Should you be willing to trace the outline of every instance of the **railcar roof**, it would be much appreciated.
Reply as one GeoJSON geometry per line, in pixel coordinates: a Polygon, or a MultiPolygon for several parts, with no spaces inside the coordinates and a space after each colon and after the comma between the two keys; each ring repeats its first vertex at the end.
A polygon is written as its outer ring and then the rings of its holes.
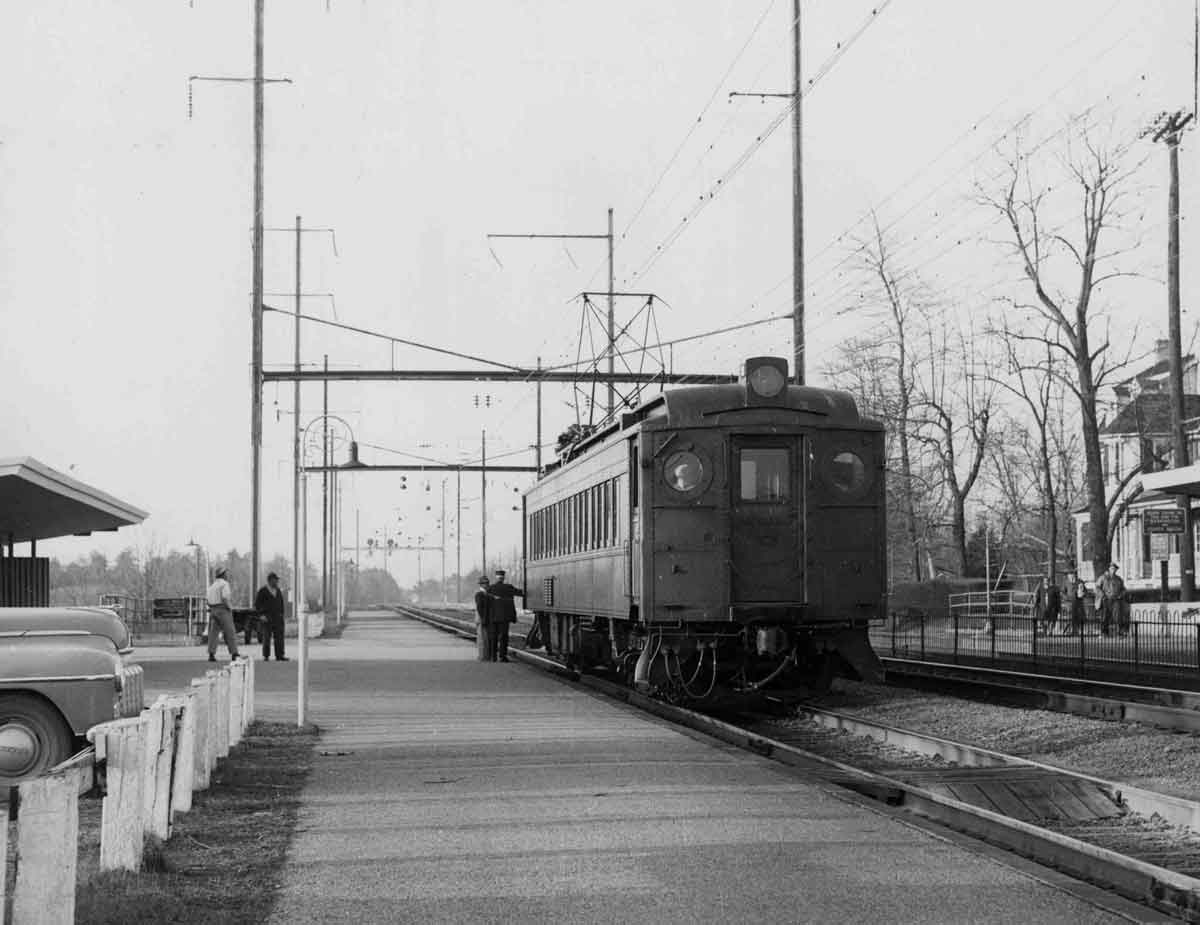
{"type": "Polygon", "coordinates": [[[666,408],[668,426],[691,426],[711,423],[715,415],[752,408],[759,410],[788,410],[811,413],[820,416],[825,426],[854,427],[867,423],[859,415],[854,398],[847,392],[805,386],[789,385],[770,403],[750,405],[747,400],[747,389],[743,383],[711,386],[686,387],[662,393],[661,398],[666,408]]]}
{"type": "Polygon", "coordinates": [[[662,392],[621,416],[619,420],[598,431],[574,446],[566,459],[560,459],[546,466],[545,475],[557,469],[568,459],[576,458],[625,429],[652,418],[664,419],[667,427],[679,427],[712,425],[719,414],[750,409],[764,410],[781,409],[810,413],[818,416],[822,425],[835,428],[859,428],[880,430],[883,426],[875,421],[860,417],[854,397],[848,392],[805,386],[790,385],[769,404],[750,405],[747,401],[746,384],[731,384],[684,387],[662,392]]]}

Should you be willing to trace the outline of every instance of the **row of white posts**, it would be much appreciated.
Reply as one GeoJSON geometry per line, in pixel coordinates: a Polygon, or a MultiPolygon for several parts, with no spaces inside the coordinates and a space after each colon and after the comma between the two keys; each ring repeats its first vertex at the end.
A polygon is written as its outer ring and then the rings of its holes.
{"type": "MultiPolygon", "coordinates": [[[[78,797],[98,785],[103,788],[100,855],[100,870],[140,870],[147,835],[166,841],[170,837],[175,813],[191,810],[194,791],[208,789],[217,760],[225,757],[240,740],[254,716],[254,661],[242,658],[191,681],[190,688],[180,694],[164,695],[137,717],[111,721],[91,728],[87,736],[94,746],[37,779],[20,784],[15,802],[17,871],[12,900],[12,922],[22,925],[55,925],[74,922],[76,872],[78,855],[78,797]]],[[[6,870],[8,837],[0,837],[0,872],[6,870]]],[[[5,877],[0,873],[0,923],[4,921],[5,877]]]]}

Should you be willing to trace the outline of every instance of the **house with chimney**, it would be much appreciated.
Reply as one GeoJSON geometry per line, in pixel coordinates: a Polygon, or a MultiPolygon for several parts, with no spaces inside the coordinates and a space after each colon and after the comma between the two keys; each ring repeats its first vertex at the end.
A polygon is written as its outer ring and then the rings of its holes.
{"type": "MultiPolygon", "coordinates": [[[[1200,514],[1200,469],[1200,465],[1173,469],[1169,380],[1168,340],[1158,340],[1153,364],[1112,388],[1113,414],[1101,427],[1101,454],[1107,499],[1118,498],[1111,508],[1116,523],[1110,555],[1131,591],[1148,591],[1160,588],[1162,566],[1165,562],[1170,586],[1179,588],[1179,532],[1160,532],[1178,527],[1179,496],[1192,497],[1192,509],[1200,514]]],[[[1200,395],[1198,391],[1196,356],[1189,354],[1183,358],[1184,424],[1190,463],[1200,459],[1200,395]]],[[[1089,582],[1095,581],[1087,508],[1074,513],[1075,538],[1080,577],[1089,582]]],[[[1200,563],[1200,545],[1196,558],[1200,563]]]]}

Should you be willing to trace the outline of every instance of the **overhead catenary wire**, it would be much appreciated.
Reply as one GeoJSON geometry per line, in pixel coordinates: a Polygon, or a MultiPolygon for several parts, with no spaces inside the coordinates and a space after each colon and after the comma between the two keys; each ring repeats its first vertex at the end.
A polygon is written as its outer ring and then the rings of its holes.
{"type": "MultiPolygon", "coordinates": [[[[696,204],[677,223],[659,245],[624,279],[628,282],[633,281],[644,275],[674,244],[687,231],[689,221],[693,222],[763,145],[766,141],[787,119],[798,102],[793,98],[765,127],[706,192],[701,194],[696,204]]],[[[837,63],[891,4],[892,0],[885,0],[873,9],[853,33],[845,40],[838,43],[833,53],[827,57],[801,93],[802,99],[814,90],[837,63]]]]}

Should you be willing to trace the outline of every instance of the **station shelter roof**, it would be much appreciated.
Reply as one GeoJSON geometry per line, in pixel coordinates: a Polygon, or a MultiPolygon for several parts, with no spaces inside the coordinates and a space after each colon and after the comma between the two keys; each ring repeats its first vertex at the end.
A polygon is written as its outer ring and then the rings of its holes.
{"type": "Polygon", "coordinates": [[[1200,463],[1182,467],[1144,474],[1140,480],[1144,492],[1158,492],[1171,495],[1185,495],[1193,497],[1200,497],[1200,463]]]}
{"type": "Polygon", "coordinates": [[[146,512],[68,476],[32,458],[27,457],[0,458],[0,540],[22,542],[111,530],[140,523],[148,516],[146,512]]]}

